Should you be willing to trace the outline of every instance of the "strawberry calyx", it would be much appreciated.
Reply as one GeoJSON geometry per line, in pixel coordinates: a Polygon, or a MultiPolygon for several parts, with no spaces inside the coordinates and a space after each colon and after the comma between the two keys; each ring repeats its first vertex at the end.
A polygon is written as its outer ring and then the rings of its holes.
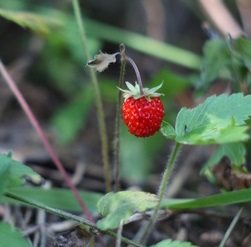
{"type": "Polygon", "coordinates": [[[131,97],[132,97],[136,100],[144,97],[149,101],[154,97],[159,97],[164,94],[156,92],[158,90],[162,87],[163,82],[159,85],[155,87],[151,88],[144,88],[141,90],[139,85],[136,81],[134,86],[130,83],[126,81],[125,83],[128,89],[124,89],[118,88],[123,92],[123,96],[125,100],[131,97]]]}

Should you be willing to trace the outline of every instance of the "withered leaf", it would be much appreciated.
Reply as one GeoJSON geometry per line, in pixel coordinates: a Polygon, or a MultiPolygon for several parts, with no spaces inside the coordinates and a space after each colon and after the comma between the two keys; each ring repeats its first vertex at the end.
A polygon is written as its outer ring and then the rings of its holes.
{"type": "Polygon", "coordinates": [[[105,70],[109,65],[111,63],[115,63],[116,61],[116,55],[119,53],[109,54],[100,52],[100,54],[97,54],[94,58],[94,59],[87,62],[87,66],[91,67],[95,69],[99,72],[101,72],[105,70]]]}

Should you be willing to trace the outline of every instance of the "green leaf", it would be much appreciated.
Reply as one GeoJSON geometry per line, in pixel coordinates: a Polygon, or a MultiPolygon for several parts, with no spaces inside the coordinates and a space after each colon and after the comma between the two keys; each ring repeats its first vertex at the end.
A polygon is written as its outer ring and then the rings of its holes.
{"type": "Polygon", "coordinates": [[[199,247],[188,242],[186,242],[174,241],[170,239],[165,239],[167,240],[164,240],[154,245],[149,246],[152,247],[199,247]]]}
{"type": "Polygon", "coordinates": [[[9,171],[9,167],[8,163],[4,162],[2,162],[2,164],[0,160],[0,203],[2,201],[2,197],[5,190],[7,186],[7,182],[8,182],[6,178],[8,175],[9,171]]]}
{"type": "Polygon", "coordinates": [[[180,209],[184,210],[185,209],[192,209],[199,208],[216,207],[229,205],[247,202],[251,202],[251,189],[242,189],[244,190],[233,191],[204,197],[195,199],[164,199],[161,205],[162,208],[168,208],[176,210],[180,209]]]}
{"type": "Polygon", "coordinates": [[[16,187],[22,185],[26,182],[27,178],[34,183],[41,183],[43,180],[41,176],[33,171],[32,169],[18,161],[15,160],[10,157],[10,155],[2,154],[0,156],[0,167],[4,167],[5,173],[7,168],[8,172],[5,177],[2,178],[4,179],[6,184],[6,188],[11,188],[16,187]]]}
{"type": "Polygon", "coordinates": [[[203,49],[204,57],[202,62],[201,71],[200,86],[204,87],[204,88],[209,84],[207,83],[211,82],[218,77],[223,75],[223,77],[228,77],[230,76],[230,72],[227,68],[231,63],[231,53],[225,39],[213,39],[215,40],[210,40],[206,42],[203,49]]]}
{"type": "Polygon", "coordinates": [[[251,40],[245,37],[241,37],[236,40],[235,39],[234,46],[235,50],[236,50],[244,61],[244,62],[248,69],[251,65],[251,40]]]}
{"type": "Polygon", "coordinates": [[[39,35],[44,36],[45,36],[49,35],[51,31],[57,28],[61,27],[61,23],[57,21],[58,20],[50,16],[40,16],[40,15],[28,12],[18,11],[11,11],[3,9],[0,9],[0,16],[19,25],[24,28],[28,28],[32,31],[39,35]]]}
{"type": "Polygon", "coordinates": [[[149,209],[153,209],[158,203],[158,198],[156,195],[144,192],[138,191],[123,191],[115,193],[111,192],[107,194],[98,201],[97,205],[97,209],[101,216],[105,217],[97,222],[97,227],[102,230],[114,229],[119,226],[121,220],[123,220],[124,225],[125,224],[130,222],[130,218],[135,212],[142,213],[149,209]]]}
{"type": "MultiPolygon", "coordinates": [[[[62,210],[64,210],[81,213],[82,211],[81,207],[80,207],[78,202],[77,202],[75,197],[69,189],[60,189],[56,188],[48,189],[44,189],[36,187],[20,187],[18,188],[14,188],[8,191],[12,193],[17,194],[27,199],[35,200],[41,202],[42,202],[48,206],[62,210]]],[[[91,212],[96,212],[96,206],[98,201],[103,194],[98,193],[94,192],[79,191],[81,197],[91,212]]],[[[13,203],[17,203],[17,201],[14,201],[5,197],[4,198],[5,202],[13,203]]]]}
{"type": "Polygon", "coordinates": [[[245,124],[251,114],[251,95],[245,96],[240,93],[236,94],[229,95],[225,94],[218,96],[214,95],[210,97],[203,103],[192,109],[182,108],[178,114],[176,121],[175,128],[177,134],[176,139],[177,142],[185,144],[200,145],[233,143],[247,140],[248,136],[246,132],[248,127],[245,124]]]}
{"type": "Polygon", "coordinates": [[[163,121],[161,127],[161,129],[160,130],[163,135],[167,138],[173,140],[175,140],[176,136],[176,134],[175,130],[170,123],[169,123],[165,121],[163,121]]]}
{"type": "Polygon", "coordinates": [[[11,247],[15,246],[22,247],[31,247],[31,244],[23,237],[21,232],[15,229],[8,224],[6,223],[0,223],[0,239],[1,247],[11,247]]]}

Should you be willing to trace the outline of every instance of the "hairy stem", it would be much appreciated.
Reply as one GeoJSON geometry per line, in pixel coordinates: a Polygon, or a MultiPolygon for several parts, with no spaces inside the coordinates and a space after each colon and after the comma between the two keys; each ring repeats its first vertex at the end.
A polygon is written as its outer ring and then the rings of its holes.
{"type": "MultiPolygon", "coordinates": [[[[92,232],[96,233],[100,231],[94,223],[88,220],[83,217],[72,214],[65,211],[48,206],[40,202],[26,198],[17,194],[16,194],[9,191],[4,193],[4,196],[13,199],[31,206],[37,208],[42,209],[48,212],[59,216],[63,218],[73,220],[82,224],[89,227],[89,229],[93,231],[92,232]]],[[[121,241],[126,244],[129,245],[129,244],[136,247],[144,247],[144,246],[124,237],[121,237],[121,241]]],[[[114,238],[117,238],[117,234],[112,231],[107,230],[102,232],[114,238]]]]}
{"type": "MultiPolygon", "coordinates": [[[[114,146],[114,167],[115,187],[115,191],[119,191],[120,187],[119,182],[119,169],[120,149],[120,128],[121,110],[122,94],[121,90],[118,90],[117,104],[116,109],[115,127],[114,146]]],[[[125,52],[125,48],[123,44],[122,45],[121,43],[120,48],[121,66],[120,71],[119,86],[117,87],[121,88],[124,81],[125,69],[127,61],[126,59],[125,52]]]]}
{"type": "Polygon", "coordinates": [[[51,157],[54,163],[63,176],[65,178],[64,179],[75,196],[78,202],[81,207],[83,212],[90,221],[93,221],[93,218],[91,214],[88,210],[85,204],[79,194],[76,188],[71,181],[61,162],[58,157],[54,150],[50,144],[42,129],[33,113],[23,96],[5,68],[2,62],[0,60],[0,72],[11,90],[21,106],[28,118],[34,128],[39,136],[44,145],[51,157]]]}
{"type": "MultiPolygon", "coordinates": [[[[111,183],[110,168],[109,164],[108,145],[106,129],[105,122],[104,114],[102,104],[100,91],[96,75],[93,69],[89,67],[90,71],[91,81],[92,81],[94,89],[97,111],[99,126],[99,130],[101,139],[102,151],[103,161],[104,177],[105,175],[106,190],[107,192],[111,191],[111,183]]],[[[83,24],[78,0],[72,0],[75,15],[79,29],[81,37],[82,43],[87,60],[90,60],[91,58],[87,43],[87,39],[84,24],[83,24]]]]}
{"type": "Polygon", "coordinates": [[[178,156],[179,151],[182,145],[176,142],[171,154],[170,158],[169,158],[163,175],[159,188],[158,195],[159,201],[156,207],[155,208],[151,218],[150,219],[149,223],[146,225],[145,230],[142,235],[140,242],[144,243],[152,230],[155,224],[158,212],[160,208],[162,200],[163,199],[167,184],[170,177],[171,172],[175,164],[175,162],[178,156]]]}

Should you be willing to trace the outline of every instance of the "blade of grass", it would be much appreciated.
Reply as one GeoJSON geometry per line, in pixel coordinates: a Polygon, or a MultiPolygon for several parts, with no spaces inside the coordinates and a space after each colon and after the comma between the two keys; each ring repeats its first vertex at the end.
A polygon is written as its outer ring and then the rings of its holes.
{"type": "Polygon", "coordinates": [[[161,205],[161,208],[167,208],[175,210],[180,210],[201,208],[212,207],[217,207],[229,205],[234,204],[249,202],[251,201],[251,189],[244,189],[242,190],[226,192],[219,194],[208,196],[202,198],[194,199],[164,199],[161,205]]]}
{"type": "MultiPolygon", "coordinates": [[[[9,190],[11,192],[27,198],[28,199],[32,199],[38,201],[40,201],[49,206],[63,210],[79,213],[81,213],[81,208],[77,202],[74,198],[74,196],[70,189],[55,188],[45,189],[38,187],[32,187],[20,187],[9,190]]],[[[97,212],[96,205],[98,201],[103,195],[103,194],[95,192],[87,191],[83,191],[79,190],[80,195],[86,202],[86,204],[90,212],[95,213],[97,212]]],[[[9,203],[13,203],[13,201],[3,201],[9,203]]]]}
{"type": "MultiPolygon", "coordinates": [[[[108,41],[112,43],[118,44],[123,43],[127,46],[145,54],[153,56],[173,63],[182,66],[192,69],[199,69],[201,65],[201,57],[194,53],[185,49],[180,48],[173,45],[156,40],[143,35],[128,31],[106,24],[86,18],[85,20],[86,28],[86,33],[91,36],[99,39],[108,41]]],[[[60,11],[56,11],[55,9],[43,8],[38,8],[38,11],[42,9],[42,13],[51,13],[49,16],[43,17],[45,20],[50,19],[51,16],[55,16],[58,18],[54,18],[52,24],[56,26],[61,26],[65,25],[65,20],[68,18],[66,14],[60,11]]],[[[34,15],[32,12],[28,14],[34,15]]]]}
{"type": "Polygon", "coordinates": [[[86,27],[87,31],[91,36],[111,42],[117,44],[123,43],[125,46],[129,47],[146,54],[157,57],[161,59],[169,61],[178,65],[186,67],[192,69],[199,69],[201,65],[201,56],[197,55],[192,52],[186,50],[166,43],[161,42],[145,36],[128,31],[113,27],[109,25],[94,21],[89,19],[90,20],[86,20],[86,27]]]}
{"type": "MultiPolygon", "coordinates": [[[[76,221],[86,226],[88,226],[93,233],[97,233],[97,231],[100,231],[94,223],[83,217],[72,214],[65,211],[54,208],[46,205],[40,202],[30,199],[27,198],[11,192],[6,192],[5,191],[4,196],[21,202],[36,208],[42,209],[53,214],[60,216],[60,217],[76,221]]],[[[127,238],[123,237],[121,237],[121,241],[126,244],[129,245],[129,244],[136,247],[145,247],[127,238]]],[[[118,238],[115,232],[107,230],[109,231],[104,231],[102,232],[114,238],[118,238]]]]}

